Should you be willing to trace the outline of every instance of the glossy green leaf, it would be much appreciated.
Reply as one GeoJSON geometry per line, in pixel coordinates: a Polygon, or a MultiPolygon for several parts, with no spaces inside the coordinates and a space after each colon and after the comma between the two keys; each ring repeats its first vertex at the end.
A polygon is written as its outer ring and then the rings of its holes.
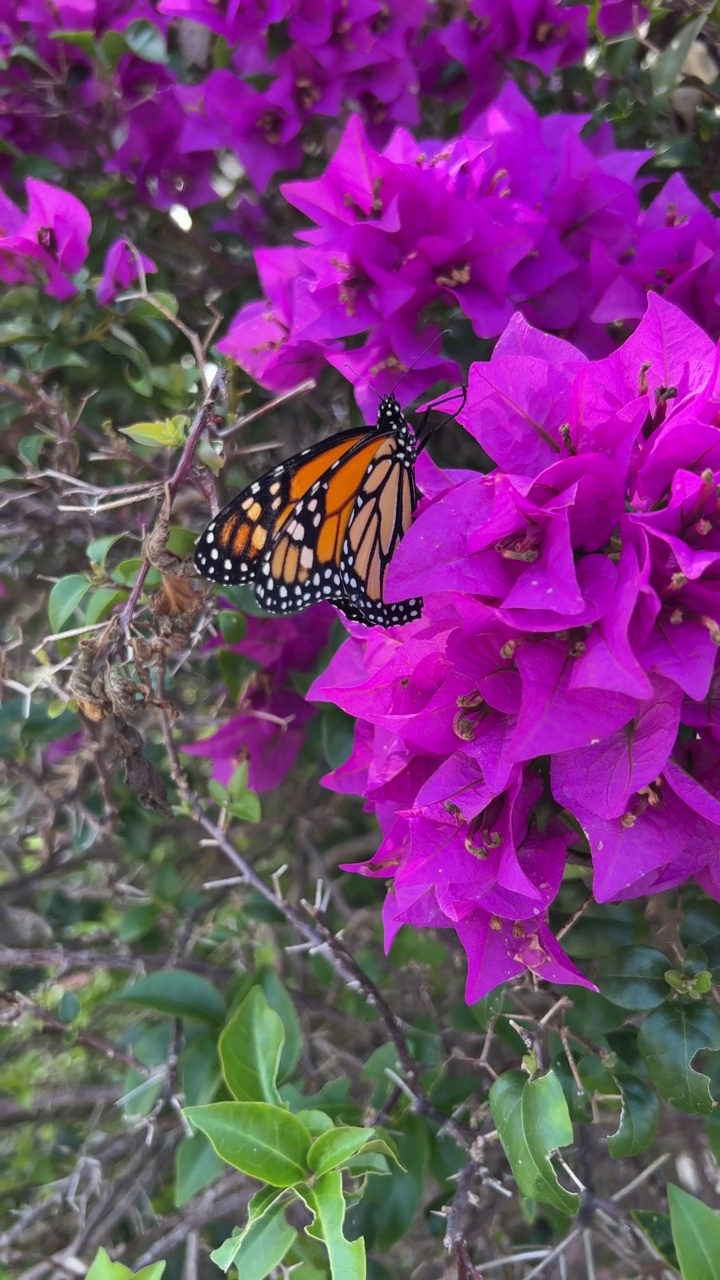
{"type": "Polygon", "coordinates": [[[307,1174],[307,1157],[311,1142],[310,1134],[303,1124],[290,1112],[263,1102],[222,1102],[205,1106],[186,1108],[185,1113],[190,1122],[207,1135],[219,1156],[229,1164],[250,1176],[278,1187],[289,1187],[301,1181],[307,1174]]]}
{"type": "Polygon", "coordinates": [[[195,1195],[213,1182],[225,1168],[225,1164],[218,1155],[205,1135],[201,1133],[184,1137],[177,1148],[175,1164],[175,1206],[181,1208],[195,1195]]]}
{"type": "Polygon", "coordinates": [[[344,1167],[375,1135],[375,1129],[344,1126],[324,1133],[313,1142],[308,1155],[308,1165],[316,1177],[320,1177],[330,1170],[344,1167]]]}
{"type": "Polygon", "coordinates": [[[224,1079],[235,1100],[242,1102],[262,1101],[280,1105],[281,1100],[276,1087],[279,1062],[284,1040],[284,1026],[277,1013],[271,1009],[261,987],[254,985],[240,1004],[220,1036],[219,1051],[224,1079]]]}
{"type": "Polygon", "coordinates": [[[572,1007],[566,1012],[566,1025],[579,1035],[595,1042],[597,1037],[603,1036],[606,1032],[622,1026],[626,1019],[626,1012],[604,996],[582,987],[576,987],[571,990],[567,987],[564,992],[572,1001],[572,1007]]]}
{"type": "Polygon", "coordinates": [[[720,1019],[715,1009],[708,1005],[685,1005],[677,1003],[663,1005],[648,1016],[639,1031],[638,1045],[648,1072],[663,1097],[685,1113],[707,1114],[713,1106],[708,1077],[692,1068],[691,1061],[699,1049],[720,1049],[720,1019]]]}
{"type": "Polygon", "coordinates": [[[192,972],[177,969],[165,969],[139,979],[115,995],[114,999],[148,1008],[167,1015],[193,1019],[213,1024],[222,1022],[225,1012],[225,1002],[218,990],[205,978],[192,972]]]}
{"type": "Polygon", "coordinates": [[[642,1080],[630,1075],[622,1075],[614,1077],[620,1092],[622,1103],[620,1121],[616,1132],[608,1136],[608,1149],[611,1155],[616,1158],[639,1155],[646,1151],[655,1137],[659,1125],[661,1110],[659,1100],[655,1091],[642,1080]]]}
{"type": "Polygon", "coordinates": [[[531,1199],[552,1205],[573,1216],[579,1209],[579,1196],[564,1189],[559,1183],[549,1155],[573,1141],[573,1131],[566,1101],[560,1083],[553,1071],[533,1081],[519,1069],[504,1074],[492,1085],[489,1096],[492,1115],[504,1149],[521,1193],[531,1199]]]}
{"type": "Polygon", "coordinates": [[[653,948],[636,945],[614,950],[598,964],[595,976],[602,995],[621,1008],[636,1011],[654,1009],[669,997],[670,990],[664,976],[669,967],[668,959],[663,953],[653,948]]]}
{"type": "Polygon", "coordinates": [[[683,1280],[720,1280],[720,1213],[671,1183],[667,1190],[673,1239],[683,1280]]]}
{"type": "Polygon", "coordinates": [[[60,579],[52,588],[48,602],[48,610],[50,626],[53,633],[61,632],[92,585],[84,575],[72,574],[60,579]]]}
{"type": "Polygon", "coordinates": [[[342,1184],[342,1173],[338,1170],[333,1170],[316,1179],[312,1185],[304,1185],[296,1189],[314,1216],[314,1222],[306,1228],[307,1233],[323,1241],[327,1250],[332,1280],[365,1280],[366,1274],[365,1246],[362,1239],[348,1241],[344,1234],[344,1223],[346,1208],[342,1184]]]}
{"type": "Polygon", "coordinates": [[[287,1220],[285,1213],[287,1205],[287,1198],[281,1192],[280,1196],[275,1195],[265,1211],[247,1224],[246,1228],[228,1240],[211,1254],[211,1260],[222,1270],[226,1272],[233,1263],[241,1280],[264,1280],[284,1259],[297,1234],[296,1230],[287,1220]]]}

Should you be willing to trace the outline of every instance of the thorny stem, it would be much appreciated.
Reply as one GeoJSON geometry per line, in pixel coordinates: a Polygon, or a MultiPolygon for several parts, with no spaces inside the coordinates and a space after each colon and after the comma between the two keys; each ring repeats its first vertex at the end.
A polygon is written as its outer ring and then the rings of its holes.
{"type": "MultiPolygon", "coordinates": [[[[219,368],[216,373],[204,400],[194,417],[187,439],[176,467],[165,487],[166,494],[163,514],[168,518],[174,498],[190,471],[200,438],[208,426],[218,400],[226,391],[227,375],[225,369],[219,368]]],[[[145,557],[136,577],[134,584],[127,601],[117,616],[121,632],[127,642],[129,638],[132,620],[150,567],[150,561],[145,557]]]]}

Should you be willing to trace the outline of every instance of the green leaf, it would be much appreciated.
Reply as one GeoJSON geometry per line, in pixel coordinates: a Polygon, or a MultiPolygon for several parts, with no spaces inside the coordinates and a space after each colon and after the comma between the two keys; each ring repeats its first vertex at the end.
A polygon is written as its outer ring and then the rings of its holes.
{"type": "Polygon", "coordinates": [[[94,31],[90,29],[80,29],[76,30],[56,30],[48,33],[50,39],[69,44],[82,50],[91,57],[95,56],[97,52],[96,40],[94,31]]]}
{"type": "Polygon", "coordinates": [[[180,1209],[196,1194],[214,1181],[225,1168],[225,1164],[217,1154],[204,1134],[200,1133],[184,1137],[178,1146],[175,1165],[175,1206],[180,1209]]]}
{"type": "Polygon", "coordinates": [[[664,976],[669,967],[668,959],[663,953],[653,948],[642,946],[631,946],[615,950],[597,966],[596,978],[602,994],[620,1008],[636,1011],[655,1008],[668,998],[670,991],[664,976]]]}
{"type": "Polygon", "coordinates": [[[638,1046],[649,1074],[662,1096],[684,1113],[707,1114],[713,1106],[708,1077],[692,1068],[691,1061],[698,1050],[706,1048],[720,1049],[720,1021],[715,1010],[707,1005],[665,1004],[648,1016],[639,1031],[638,1046]]]}
{"type": "Polygon", "coordinates": [[[572,1007],[567,1011],[566,1020],[567,1026],[579,1035],[596,1043],[595,1037],[604,1036],[606,1032],[622,1026],[626,1019],[625,1011],[601,995],[585,988],[577,987],[571,990],[565,987],[565,993],[572,1001],[572,1007]]]}
{"type": "MultiPolygon", "coordinates": [[[[386,1252],[394,1242],[405,1237],[423,1202],[431,1151],[431,1141],[427,1122],[420,1116],[409,1114],[403,1117],[402,1132],[398,1134],[398,1153],[402,1168],[394,1170],[390,1181],[385,1177],[371,1178],[361,1202],[353,1212],[353,1234],[360,1234],[377,1249],[386,1252]]],[[[373,1158],[365,1152],[356,1158],[359,1165],[376,1162],[377,1156],[373,1158]]],[[[387,1172],[383,1161],[382,1172],[387,1172]]]]}
{"type": "Polygon", "coordinates": [[[308,1166],[318,1178],[328,1171],[342,1167],[375,1137],[375,1130],[371,1128],[344,1126],[324,1133],[313,1142],[308,1155],[308,1166]]]}
{"type": "Polygon", "coordinates": [[[122,1263],[112,1261],[104,1248],[100,1247],[86,1274],[85,1280],[134,1280],[160,1280],[165,1269],[166,1263],[162,1261],[143,1268],[136,1273],[122,1263]]]}
{"type": "Polygon", "coordinates": [[[86,625],[93,625],[108,618],[116,606],[126,601],[126,592],[120,589],[104,588],[95,589],[90,596],[84,611],[84,621],[86,625]]]}
{"type": "Polygon", "coordinates": [[[154,903],[135,903],[124,910],[118,926],[118,937],[121,942],[127,943],[138,940],[150,932],[158,922],[159,916],[158,909],[154,903]]]}
{"type": "Polygon", "coordinates": [[[88,545],[86,551],[88,558],[91,562],[99,565],[100,567],[104,567],[108,553],[112,546],[121,538],[126,536],[126,532],[122,531],[94,539],[88,545]]]}
{"type": "Polygon", "coordinates": [[[355,720],[339,708],[331,705],[323,708],[321,715],[321,742],[323,753],[329,765],[333,769],[337,768],[349,758],[353,746],[355,727],[355,720]]]}
{"type": "Polygon", "coordinates": [[[59,632],[64,628],[64,624],[70,619],[83,598],[92,585],[84,575],[72,574],[59,580],[53,587],[48,600],[48,610],[51,629],[53,633],[59,632]]]}
{"type": "Polygon", "coordinates": [[[183,428],[179,427],[175,420],[165,420],[152,422],[140,422],[126,428],[119,428],[120,432],[139,444],[147,446],[157,445],[161,447],[180,447],[184,442],[185,434],[183,428]]]}
{"type": "Polygon", "coordinates": [[[288,1199],[282,1194],[275,1196],[264,1212],[248,1223],[245,1229],[211,1253],[211,1259],[221,1270],[227,1271],[234,1262],[241,1280],[264,1280],[282,1262],[297,1234],[296,1230],[284,1217],[288,1199]]]}
{"type": "Polygon", "coordinates": [[[228,807],[230,813],[237,818],[254,823],[260,821],[261,815],[261,805],[258,795],[247,788],[248,769],[247,762],[243,762],[233,772],[227,786],[227,790],[230,800],[228,807]]]}
{"type": "Polygon", "coordinates": [[[675,1270],[679,1270],[677,1256],[673,1242],[669,1216],[646,1210],[636,1209],[631,1211],[631,1216],[638,1226],[643,1232],[657,1251],[675,1270]]]}
{"type": "Polygon", "coordinates": [[[225,1012],[225,1002],[218,990],[206,979],[194,973],[182,970],[167,969],[159,971],[138,980],[114,995],[112,999],[141,1006],[175,1017],[189,1018],[213,1024],[222,1022],[225,1012]]]}
{"type": "Polygon", "coordinates": [[[301,1108],[294,1111],[294,1113],[302,1122],[306,1127],[314,1140],[324,1133],[331,1131],[335,1129],[332,1119],[324,1112],[314,1109],[305,1109],[301,1108]]]}
{"type": "Polygon", "coordinates": [[[70,351],[56,344],[45,344],[42,349],[39,360],[33,363],[38,372],[46,372],[52,369],[66,367],[89,368],[88,361],[77,352],[70,351]]]}
{"type": "Polygon", "coordinates": [[[712,1209],[701,1201],[671,1183],[667,1189],[673,1238],[683,1280],[720,1280],[720,1213],[712,1209]]]}
{"type": "Polygon", "coordinates": [[[549,1158],[551,1153],[573,1141],[573,1131],[567,1105],[559,1080],[552,1071],[532,1082],[520,1069],[503,1074],[491,1087],[489,1097],[493,1119],[520,1191],[527,1197],[553,1206],[570,1215],[577,1214],[580,1196],[561,1188],[549,1158]]]}
{"type": "Polygon", "coordinates": [[[691,908],[680,924],[679,929],[680,939],[684,946],[696,945],[702,947],[711,968],[720,967],[720,903],[707,900],[691,908]]]}
{"type": "Polygon", "coordinates": [[[332,1170],[315,1180],[312,1186],[305,1185],[296,1189],[314,1216],[314,1221],[307,1229],[307,1233],[323,1241],[328,1253],[332,1280],[365,1280],[366,1274],[365,1246],[362,1239],[347,1241],[343,1231],[346,1207],[342,1187],[342,1173],[338,1170],[332,1170]]]}
{"type": "Polygon", "coordinates": [[[245,637],[247,630],[247,620],[245,616],[235,611],[225,610],[218,613],[218,622],[223,639],[227,645],[234,645],[240,643],[245,637]]]}
{"type": "Polygon", "coordinates": [[[709,9],[686,24],[670,41],[666,47],[656,58],[649,67],[650,78],[655,98],[666,97],[676,85],[691,47],[707,21],[711,10],[709,9]]]}
{"type": "Polygon", "coordinates": [[[285,1036],[278,1069],[278,1078],[282,1083],[291,1076],[301,1056],[303,1044],[303,1034],[294,1005],[286,989],[274,969],[263,967],[258,974],[258,979],[269,1005],[282,1020],[285,1036]]]}
{"type": "Polygon", "coordinates": [[[179,1063],[180,1077],[183,1094],[187,1105],[202,1105],[213,1101],[222,1080],[216,1040],[211,1034],[202,1034],[194,1038],[182,1052],[179,1063]]]}
{"type": "Polygon", "coordinates": [[[122,33],[125,43],[130,51],[143,60],[154,63],[167,64],[169,60],[165,39],[161,31],[153,24],[145,20],[139,19],[131,22],[124,29],[122,33]]]}
{"type": "Polygon", "coordinates": [[[284,1040],[284,1030],[282,1021],[276,1012],[270,1008],[262,988],[254,985],[237,1009],[220,1036],[219,1052],[224,1078],[229,1089],[236,1100],[241,1102],[262,1101],[280,1105],[281,1101],[276,1086],[279,1062],[284,1040]]]}
{"type": "Polygon", "coordinates": [[[655,1091],[649,1088],[645,1082],[631,1075],[616,1075],[615,1079],[621,1094],[622,1106],[620,1121],[617,1131],[608,1137],[608,1149],[611,1155],[616,1158],[639,1155],[645,1152],[655,1137],[659,1123],[661,1110],[659,1100],[655,1091]]]}
{"type": "Polygon", "coordinates": [[[68,1023],[74,1021],[81,1009],[80,1001],[75,993],[66,991],[63,994],[58,1005],[57,1013],[61,1021],[68,1023]]]}
{"type": "Polygon", "coordinates": [[[222,1102],[205,1106],[185,1108],[185,1116],[208,1136],[219,1156],[229,1164],[250,1176],[278,1187],[290,1187],[301,1181],[307,1174],[307,1155],[311,1144],[310,1133],[296,1117],[284,1109],[262,1102],[222,1102]]]}

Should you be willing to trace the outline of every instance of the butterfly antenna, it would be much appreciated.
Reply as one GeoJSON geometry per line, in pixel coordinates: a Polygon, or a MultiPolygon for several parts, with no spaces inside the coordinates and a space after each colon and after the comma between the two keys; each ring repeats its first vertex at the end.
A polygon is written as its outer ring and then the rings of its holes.
{"type": "Polygon", "coordinates": [[[452,332],[448,327],[440,332],[414,360],[408,368],[403,371],[391,390],[391,394],[394,395],[397,388],[404,379],[432,349],[442,338],[452,332]]]}
{"type": "Polygon", "coordinates": [[[449,392],[440,397],[437,403],[430,406],[426,409],[418,433],[419,442],[417,448],[418,454],[424,450],[432,436],[449,422],[457,418],[464,408],[467,400],[467,387],[464,383],[460,388],[449,392]],[[461,397],[458,407],[425,433],[425,429],[430,412],[436,410],[444,401],[457,395],[459,390],[461,397]]]}
{"type": "MultiPolygon", "coordinates": [[[[377,396],[378,400],[382,398],[380,394],[374,386],[362,375],[352,370],[351,366],[346,362],[345,367],[349,374],[350,373],[359,381],[365,384],[370,391],[377,396]]],[[[352,386],[352,379],[348,378],[351,383],[352,386]]]]}

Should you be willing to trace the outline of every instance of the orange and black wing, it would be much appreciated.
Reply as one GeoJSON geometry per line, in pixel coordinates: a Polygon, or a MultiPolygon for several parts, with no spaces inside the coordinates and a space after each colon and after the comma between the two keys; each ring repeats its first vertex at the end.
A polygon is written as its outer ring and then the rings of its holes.
{"type": "Polygon", "coordinates": [[[202,575],[214,582],[233,585],[257,582],[260,567],[299,503],[332,466],[351,452],[356,444],[369,433],[365,427],[341,432],[298,454],[269,471],[231,500],[208,525],[197,541],[194,556],[195,566],[202,575]]]}
{"type": "Polygon", "coordinates": [[[351,618],[369,625],[398,626],[420,616],[423,601],[415,599],[393,604],[384,603],[383,592],[388,567],[398,543],[410,525],[416,500],[414,473],[416,442],[394,397],[382,400],[375,428],[364,427],[340,433],[282,463],[242,492],[210,523],[196,545],[195,564],[201,574],[220,584],[252,583],[259,604],[270,613],[291,614],[321,600],[331,600],[351,618]]]}
{"type": "Polygon", "coordinates": [[[414,450],[408,454],[401,436],[393,435],[382,440],[377,447],[372,466],[368,469],[358,492],[345,537],[341,560],[344,599],[335,601],[349,617],[367,624],[387,627],[405,624],[421,615],[423,599],[415,598],[395,603],[385,603],[384,591],[387,572],[398,544],[410,526],[417,498],[414,476],[414,450]]]}

